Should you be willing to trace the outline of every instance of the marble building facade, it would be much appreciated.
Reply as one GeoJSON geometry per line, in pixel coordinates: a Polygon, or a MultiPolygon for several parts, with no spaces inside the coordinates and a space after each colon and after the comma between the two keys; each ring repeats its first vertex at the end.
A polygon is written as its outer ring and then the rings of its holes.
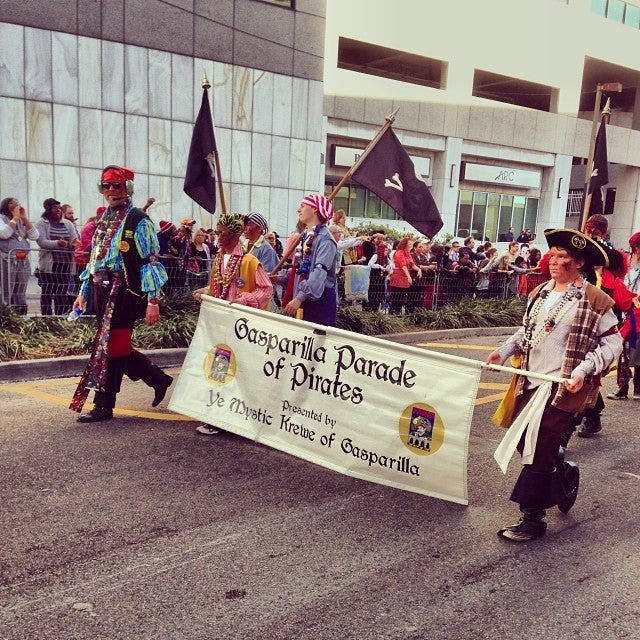
{"type": "Polygon", "coordinates": [[[26,204],[33,220],[40,214],[43,200],[49,196],[72,204],[83,222],[103,203],[96,186],[102,166],[121,163],[135,170],[135,202],[140,206],[152,195],[157,203],[148,211],[155,221],[193,216],[202,226],[211,226],[211,216],[192,202],[182,191],[186,163],[193,125],[201,100],[203,71],[212,83],[210,92],[227,209],[233,211],[263,210],[278,233],[285,234],[296,224],[298,203],[305,192],[322,190],[324,178],[322,160],[324,151],[322,66],[325,0],[298,0],[295,11],[255,0],[225,0],[214,3],[180,0],[172,2],[59,2],[51,10],[46,2],[3,2],[0,12],[0,185],[0,197],[15,196],[26,204]],[[91,9],[98,10],[101,21],[90,22],[91,9]]]}

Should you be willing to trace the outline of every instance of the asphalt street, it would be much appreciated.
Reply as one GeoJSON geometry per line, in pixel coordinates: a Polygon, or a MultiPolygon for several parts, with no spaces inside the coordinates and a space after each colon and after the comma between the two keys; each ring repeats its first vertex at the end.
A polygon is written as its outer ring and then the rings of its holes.
{"type": "MultiPolygon", "coordinates": [[[[592,439],[572,438],[568,458],[581,465],[582,483],[576,507],[566,516],[552,510],[546,537],[520,546],[497,538],[497,528],[517,521],[517,506],[507,500],[520,464],[514,459],[505,478],[491,457],[504,432],[489,422],[508,380],[507,373],[483,372],[471,430],[468,472],[469,506],[463,506],[350,478],[225,432],[212,436],[197,435],[194,421],[167,411],[167,399],[155,410],[150,407],[152,392],[142,384],[125,380],[114,422],[80,425],[67,407],[77,381],[76,364],[57,362],[55,370],[75,377],[47,377],[37,380],[4,377],[0,387],[0,640],[267,639],[511,640],[552,638],[556,640],[640,638],[640,401],[607,401],[602,432],[592,439]]],[[[452,333],[433,337],[418,333],[409,340],[419,346],[482,360],[501,340],[501,336],[452,333]]],[[[174,358],[166,360],[172,376],[180,372],[174,358]]],[[[604,380],[604,393],[614,390],[615,377],[604,380]]]]}

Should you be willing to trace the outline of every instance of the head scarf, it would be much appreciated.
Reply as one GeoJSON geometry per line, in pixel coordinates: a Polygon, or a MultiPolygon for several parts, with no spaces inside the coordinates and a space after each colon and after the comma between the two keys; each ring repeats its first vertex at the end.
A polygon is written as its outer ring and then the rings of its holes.
{"type": "Polygon", "coordinates": [[[247,221],[251,221],[261,228],[263,233],[267,232],[268,226],[267,221],[261,213],[255,212],[250,212],[247,217],[247,221]]]}
{"type": "Polygon", "coordinates": [[[322,219],[326,222],[332,219],[334,215],[334,211],[332,203],[325,196],[318,194],[312,194],[304,197],[301,204],[306,204],[316,210],[322,219]]]}
{"type": "Polygon", "coordinates": [[[101,181],[105,182],[117,182],[134,181],[134,172],[130,169],[126,167],[108,166],[103,169],[101,181]]]}
{"type": "Polygon", "coordinates": [[[603,215],[599,214],[595,214],[586,221],[585,225],[585,229],[588,233],[591,230],[596,230],[600,231],[603,235],[607,233],[608,228],[608,224],[607,220],[603,215]]]}
{"type": "Polygon", "coordinates": [[[243,214],[220,214],[218,224],[222,226],[235,233],[242,233],[246,222],[246,216],[243,214]]]}

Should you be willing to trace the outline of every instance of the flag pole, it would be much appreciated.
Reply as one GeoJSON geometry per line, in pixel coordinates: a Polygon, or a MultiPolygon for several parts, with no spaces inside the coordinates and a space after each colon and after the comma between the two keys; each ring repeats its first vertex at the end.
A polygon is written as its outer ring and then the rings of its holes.
{"type": "Polygon", "coordinates": [[[340,181],[335,187],[329,196],[327,196],[328,200],[332,201],[342,187],[351,177],[354,172],[375,146],[382,136],[393,123],[400,107],[397,107],[394,111],[385,118],[385,122],[380,128],[376,134],[368,144],[355,162],[340,181]]]}
{"type": "MultiPolygon", "coordinates": [[[[330,202],[333,200],[341,188],[350,178],[353,173],[370,152],[381,137],[393,123],[400,107],[397,107],[394,111],[385,118],[385,122],[365,148],[359,157],[336,186],[327,198],[330,202]]],[[[295,237],[297,241],[290,243],[283,253],[282,257],[275,267],[270,273],[270,275],[275,275],[294,252],[301,235],[298,233],[295,237]]]]}
{"type": "MultiPolygon", "coordinates": [[[[220,167],[219,156],[216,144],[216,149],[213,153],[213,158],[211,154],[206,158],[211,167],[212,164],[212,171],[215,167],[221,209],[222,213],[226,215],[227,212],[220,167]]],[[[209,81],[205,70],[203,70],[202,83],[202,88],[207,90],[211,88],[211,84],[209,81]]]]}

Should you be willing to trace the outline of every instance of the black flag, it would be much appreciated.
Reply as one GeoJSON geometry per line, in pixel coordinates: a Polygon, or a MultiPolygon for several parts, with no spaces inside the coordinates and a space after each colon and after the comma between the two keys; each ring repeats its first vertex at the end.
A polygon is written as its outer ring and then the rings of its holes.
{"type": "Polygon", "coordinates": [[[602,187],[606,185],[609,181],[608,172],[608,164],[606,134],[606,124],[605,119],[603,116],[595,141],[592,173],[588,185],[587,194],[592,194],[589,210],[589,215],[604,213],[604,207],[602,197],[602,187]]]}
{"type": "Polygon", "coordinates": [[[391,128],[389,126],[352,175],[353,179],[377,195],[394,209],[399,216],[427,237],[432,238],[444,225],[436,204],[426,183],[417,175],[414,164],[391,128]]]}
{"type": "Polygon", "coordinates": [[[195,123],[190,147],[183,190],[188,196],[211,214],[215,213],[216,205],[216,192],[214,154],[217,150],[212,118],[209,103],[207,87],[203,91],[202,103],[195,123]]]}

